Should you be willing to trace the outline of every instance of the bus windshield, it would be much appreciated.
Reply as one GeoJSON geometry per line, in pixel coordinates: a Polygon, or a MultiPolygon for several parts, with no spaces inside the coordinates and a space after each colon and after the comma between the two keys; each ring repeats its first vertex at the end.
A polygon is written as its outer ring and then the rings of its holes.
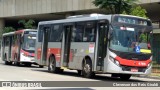
{"type": "Polygon", "coordinates": [[[25,33],[24,38],[22,46],[23,50],[30,52],[34,52],[35,48],[36,36],[35,34],[26,34],[25,33]]]}
{"type": "Polygon", "coordinates": [[[150,50],[151,46],[150,43],[151,33],[150,35],[152,28],[148,26],[143,26],[131,24],[117,23],[119,24],[115,24],[111,25],[112,27],[112,37],[110,41],[110,48],[117,51],[127,52],[140,53],[141,53],[142,48],[144,50],[150,50]]]}

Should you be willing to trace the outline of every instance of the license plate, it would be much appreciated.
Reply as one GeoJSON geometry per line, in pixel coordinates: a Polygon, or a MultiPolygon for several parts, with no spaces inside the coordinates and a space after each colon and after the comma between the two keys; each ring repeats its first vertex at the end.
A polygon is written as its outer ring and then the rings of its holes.
{"type": "Polygon", "coordinates": [[[131,68],[131,72],[138,72],[138,69],[136,68],[131,68]]]}

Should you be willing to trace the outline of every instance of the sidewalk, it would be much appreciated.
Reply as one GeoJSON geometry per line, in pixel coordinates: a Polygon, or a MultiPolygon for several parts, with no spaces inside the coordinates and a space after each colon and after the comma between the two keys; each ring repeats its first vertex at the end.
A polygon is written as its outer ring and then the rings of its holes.
{"type": "Polygon", "coordinates": [[[152,73],[148,76],[147,77],[156,79],[160,79],[160,73],[152,73]]]}
{"type": "Polygon", "coordinates": [[[141,75],[136,75],[133,77],[145,78],[156,79],[160,80],[160,73],[151,73],[151,74],[147,76],[141,75]]]}

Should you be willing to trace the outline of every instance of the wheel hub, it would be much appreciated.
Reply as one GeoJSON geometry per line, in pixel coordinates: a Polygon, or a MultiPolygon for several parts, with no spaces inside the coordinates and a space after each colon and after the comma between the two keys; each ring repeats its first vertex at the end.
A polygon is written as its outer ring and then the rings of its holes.
{"type": "Polygon", "coordinates": [[[90,65],[88,64],[87,63],[84,67],[84,71],[87,73],[90,72],[90,65]]]}
{"type": "Polygon", "coordinates": [[[52,60],[50,63],[50,69],[53,70],[54,65],[52,60]]]}

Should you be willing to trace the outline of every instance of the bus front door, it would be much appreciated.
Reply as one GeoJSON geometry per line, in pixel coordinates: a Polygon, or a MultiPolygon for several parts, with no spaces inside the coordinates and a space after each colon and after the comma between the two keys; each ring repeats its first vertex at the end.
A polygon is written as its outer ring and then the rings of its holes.
{"type": "Polygon", "coordinates": [[[73,26],[74,25],[64,25],[63,29],[64,29],[62,42],[61,53],[61,67],[68,67],[69,66],[68,63],[69,65],[70,56],[70,52],[71,38],[71,34],[73,26]]]}
{"type": "Polygon", "coordinates": [[[41,53],[41,57],[40,64],[42,65],[46,65],[47,57],[48,41],[48,33],[50,29],[49,27],[44,27],[43,30],[43,35],[42,42],[41,51],[42,49],[41,53]]]}
{"type": "Polygon", "coordinates": [[[12,40],[13,36],[10,36],[9,39],[9,45],[8,56],[9,56],[8,59],[11,60],[11,56],[12,44],[12,40]]]}
{"type": "Polygon", "coordinates": [[[5,37],[2,37],[1,46],[1,59],[4,61],[5,56],[4,58],[5,53],[4,55],[5,51],[5,37]]]}
{"type": "Polygon", "coordinates": [[[103,71],[104,65],[104,58],[106,57],[107,51],[107,39],[108,29],[108,25],[106,24],[108,24],[107,20],[100,20],[99,22],[98,20],[97,27],[97,31],[96,46],[95,60],[94,65],[95,65],[94,68],[95,71],[103,71]]]}

